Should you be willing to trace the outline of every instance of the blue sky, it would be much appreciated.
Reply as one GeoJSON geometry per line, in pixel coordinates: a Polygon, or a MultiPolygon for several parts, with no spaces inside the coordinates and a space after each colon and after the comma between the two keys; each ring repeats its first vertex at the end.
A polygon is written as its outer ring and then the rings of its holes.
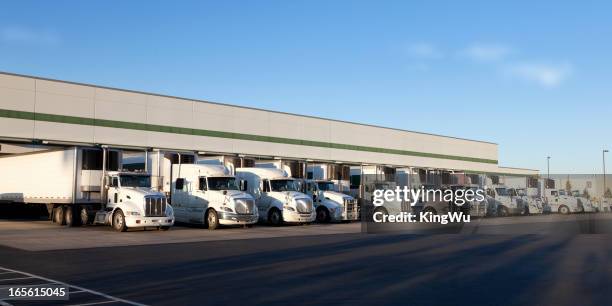
{"type": "Polygon", "coordinates": [[[1,1],[0,6],[0,70],[5,71],[228,103],[488,141],[499,143],[500,165],[546,170],[546,156],[551,155],[551,173],[601,173],[601,148],[612,148],[612,59],[612,20],[609,16],[612,4],[605,1],[574,2],[554,1],[509,1],[505,4],[489,1],[178,1],[168,3],[147,1],[1,1]]]}

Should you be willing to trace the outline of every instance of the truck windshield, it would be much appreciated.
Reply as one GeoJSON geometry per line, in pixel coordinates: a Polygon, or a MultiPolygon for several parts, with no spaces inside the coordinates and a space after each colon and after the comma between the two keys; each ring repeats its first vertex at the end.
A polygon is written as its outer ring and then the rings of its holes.
{"type": "Polygon", "coordinates": [[[317,183],[320,190],[325,191],[333,191],[335,190],[333,182],[319,182],[317,183]]]}
{"type": "Polygon", "coordinates": [[[151,186],[151,181],[149,176],[141,175],[121,175],[120,177],[120,181],[121,187],[133,187],[150,188],[151,186]]]}
{"type": "Polygon", "coordinates": [[[499,196],[510,196],[510,194],[506,188],[496,188],[496,191],[499,196]]]}
{"type": "Polygon", "coordinates": [[[235,178],[233,177],[208,177],[208,188],[211,190],[237,190],[239,189],[235,178]]]}
{"type": "Polygon", "coordinates": [[[277,180],[270,180],[270,182],[271,190],[276,192],[287,191],[297,191],[299,190],[295,180],[289,179],[281,179],[277,180]]]}

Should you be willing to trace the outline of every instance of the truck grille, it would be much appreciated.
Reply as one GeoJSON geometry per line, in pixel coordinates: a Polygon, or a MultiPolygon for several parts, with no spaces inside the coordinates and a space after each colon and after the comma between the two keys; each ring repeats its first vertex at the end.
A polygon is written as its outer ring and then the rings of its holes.
{"type": "Polygon", "coordinates": [[[312,202],[308,199],[299,199],[297,200],[296,201],[296,207],[298,212],[304,214],[308,214],[312,213],[313,209],[313,207],[312,202]]]}
{"type": "Polygon", "coordinates": [[[145,197],[145,217],[161,217],[165,216],[166,212],[166,199],[163,197],[155,196],[157,197],[145,197]]]}
{"type": "Polygon", "coordinates": [[[345,199],[344,202],[344,204],[346,212],[352,212],[357,210],[357,205],[356,200],[351,200],[345,199]]]}
{"type": "Polygon", "coordinates": [[[236,199],[235,202],[235,209],[236,213],[241,214],[253,214],[255,210],[255,201],[251,199],[236,199]]]}

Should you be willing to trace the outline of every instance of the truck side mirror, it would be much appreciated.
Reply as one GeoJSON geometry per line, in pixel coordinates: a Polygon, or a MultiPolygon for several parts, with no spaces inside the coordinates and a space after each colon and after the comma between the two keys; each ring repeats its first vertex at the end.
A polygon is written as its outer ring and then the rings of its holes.
{"type": "Polygon", "coordinates": [[[242,191],[246,191],[248,187],[248,182],[245,180],[240,180],[240,190],[242,191]]]}

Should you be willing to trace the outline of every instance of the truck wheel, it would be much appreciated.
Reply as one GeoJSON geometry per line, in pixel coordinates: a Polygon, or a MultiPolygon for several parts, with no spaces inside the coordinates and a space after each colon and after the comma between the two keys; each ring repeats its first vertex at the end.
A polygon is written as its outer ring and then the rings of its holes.
{"type": "Polygon", "coordinates": [[[53,222],[59,225],[65,225],[64,211],[64,207],[62,206],[56,206],[53,211],[53,222]]]}
{"type": "Polygon", "coordinates": [[[509,212],[507,208],[502,206],[501,206],[499,207],[498,208],[498,216],[501,217],[507,217],[509,214],[509,212]]]}
{"type": "Polygon", "coordinates": [[[323,207],[319,207],[321,208],[317,209],[316,221],[320,223],[326,223],[330,221],[330,216],[328,211],[327,208],[323,207]]]}
{"type": "Polygon", "coordinates": [[[423,211],[423,213],[431,213],[432,215],[436,215],[437,213],[437,211],[432,207],[426,207],[423,211]]]}
{"type": "Polygon", "coordinates": [[[69,227],[76,226],[73,212],[74,208],[70,206],[66,206],[64,209],[65,213],[64,212],[65,216],[64,217],[66,225],[69,227]]]}
{"type": "Polygon", "coordinates": [[[561,206],[559,209],[559,213],[564,214],[569,214],[569,212],[570,212],[568,207],[566,206],[561,206]]]}
{"type": "Polygon", "coordinates": [[[209,209],[207,212],[207,217],[206,219],[209,231],[210,230],[214,230],[218,228],[219,224],[218,220],[218,216],[215,210],[213,209],[209,209]]]}
{"type": "Polygon", "coordinates": [[[524,215],[530,215],[529,208],[528,206],[525,206],[522,213],[524,215]]]}
{"type": "Polygon", "coordinates": [[[373,222],[374,220],[374,215],[380,212],[381,213],[384,215],[388,215],[388,214],[387,210],[383,207],[379,206],[380,207],[377,207],[373,210],[371,215],[370,215],[368,220],[369,222],[373,222]]]}
{"type": "Polygon", "coordinates": [[[80,218],[80,223],[81,225],[85,225],[89,224],[89,214],[88,210],[86,206],[82,206],[84,207],[81,207],[79,216],[80,218]]]}
{"type": "Polygon", "coordinates": [[[114,213],[113,218],[113,223],[112,225],[115,230],[120,232],[124,232],[128,229],[125,223],[125,218],[123,212],[120,210],[118,210],[114,213]]]}
{"type": "Polygon", "coordinates": [[[268,219],[269,225],[278,226],[282,224],[282,217],[281,213],[278,209],[274,208],[269,212],[268,219]]]}

